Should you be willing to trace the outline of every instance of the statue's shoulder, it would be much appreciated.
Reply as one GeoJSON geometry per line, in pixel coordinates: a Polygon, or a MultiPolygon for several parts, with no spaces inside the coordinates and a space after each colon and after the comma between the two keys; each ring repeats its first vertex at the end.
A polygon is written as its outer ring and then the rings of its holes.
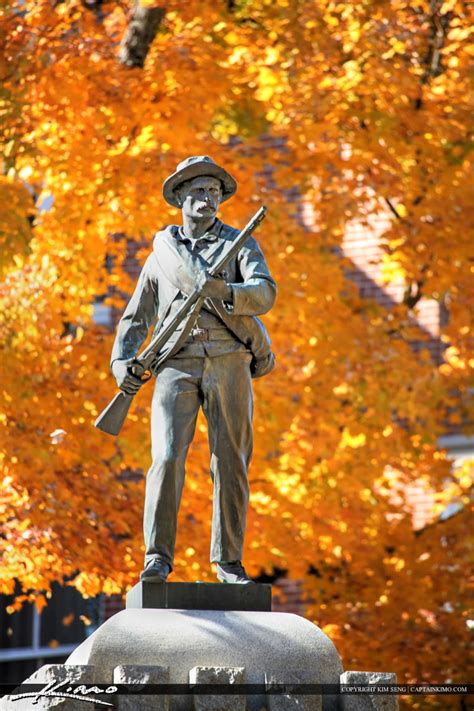
{"type": "Polygon", "coordinates": [[[167,225],[161,229],[156,232],[153,237],[153,252],[162,244],[170,239],[174,239],[179,227],[178,225],[167,225]]]}
{"type": "MultiPolygon", "coordinates": [[[[222,222],[222,225],[220,233],[220,237],[225,239],[229,241],[234,241],[241,231],[241,229],[229,225],[222,222]]],[[[241,250],[253,249],[257,248],[258,244],[253,235],[250,235],[247,240],[244,246],[241,250]]]]}
{"type": "Polygon", "coordinates": [[[219,237],[225,239],[229,240],[233,240],[238,235],[240,231],[236,228],[221,221],[219,235],[219,237]]]}

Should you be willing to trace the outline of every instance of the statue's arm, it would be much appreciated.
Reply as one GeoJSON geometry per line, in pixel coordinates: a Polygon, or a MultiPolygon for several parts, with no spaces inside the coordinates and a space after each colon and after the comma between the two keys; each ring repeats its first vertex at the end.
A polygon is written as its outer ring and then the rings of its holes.
{"type": "Polygon", "coordinates": [[[245,315],[254,316],[266,313],[272,308],[276,297],[277,289],[276,284],[270,273],[263,254],[256,240],[252,236],[238,254],[238,264],[242,282],[230,284],[232,291],[232,301],[225,304],[227,311],[235,315],[245,315]]]}
{"type": "Polygon", "coordinates": [[[149,328],[157,316],[158,310],[158,284],[153,255],[149,255],[143,267],[133,294],[118,324],[110,362],[111,368],[114,360],[127,360],[135,357],[147,336],[149,328]]]}

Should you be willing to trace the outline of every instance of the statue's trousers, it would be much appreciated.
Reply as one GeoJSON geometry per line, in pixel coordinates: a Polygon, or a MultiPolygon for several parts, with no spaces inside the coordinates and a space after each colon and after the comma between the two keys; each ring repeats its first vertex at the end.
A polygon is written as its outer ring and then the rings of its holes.
{"type": "Polygon", "coordinates": [[[210,471],[213,483],[213,510],[210,560],[214,562],[241,560],[249,495],[248,470],[252,452],[252,426],[253,400],[250,369],[252,354],[245,351],[237,351],[214,357],[177,357],[169,360],[158,370],[152,404],[152,464],[147,475],[144,514],[145,564],[157,555],[173,565],[178,512],[184,480],[186,455],[194,434],[198,412],[201,405],[208,423],[210,454],[210,471]]]}

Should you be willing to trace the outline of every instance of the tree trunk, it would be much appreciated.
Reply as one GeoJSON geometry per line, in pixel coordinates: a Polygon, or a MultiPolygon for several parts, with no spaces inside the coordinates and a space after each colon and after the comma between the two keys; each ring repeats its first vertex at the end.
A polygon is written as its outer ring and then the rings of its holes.
{"type": "Polygon", "coordinates": [[[123,64],[129,67],[137,67],[142,68],[151,45],[157,33],[160,24],[165,14],[165,8],[153,8],[141,7],[137,1],[125,35],[121,43],[119,54],[119,61],[123,64]]]}

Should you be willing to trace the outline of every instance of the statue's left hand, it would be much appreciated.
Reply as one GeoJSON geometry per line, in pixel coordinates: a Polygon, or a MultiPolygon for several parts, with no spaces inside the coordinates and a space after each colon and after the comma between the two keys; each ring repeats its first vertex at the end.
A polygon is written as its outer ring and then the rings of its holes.
{"type": "Polygon", "coordinates": [[[130,367],[133,363],[133,359],[131,360],[115,360],[112,365],[112,371],[118,386],[123,392],[130,395],[134,395],[137,393],[144,381],[130,372],[130,367]]]}
{"type": "Polygon", "coordinates": [[[205,297],[216,298],[225,301],[230,301],[232,297],[232,290],[230,285],[225,282],[223,278],[211,276],[208,272],[204,271],[199,277],[197,283],[197,287],[201,297],[205,297]]]}

